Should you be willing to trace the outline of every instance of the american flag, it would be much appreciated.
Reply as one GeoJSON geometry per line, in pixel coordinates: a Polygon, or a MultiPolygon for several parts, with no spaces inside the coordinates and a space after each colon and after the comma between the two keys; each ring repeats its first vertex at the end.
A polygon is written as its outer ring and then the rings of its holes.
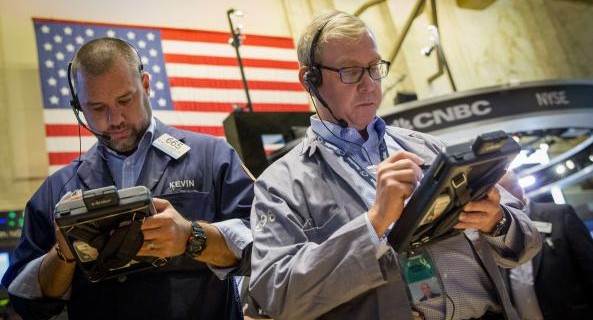
{"type": "MultiPolygon", "coordinates": [[[[47,149],[51,173],[68,164],[79,155],[79,128],[69,105],[70,97],[67,79],[67,67],[75,52],[81,45],[92,39],[108,36],[120,38],[127,41],[137,49],[146,70],[151,74],[151,103],[155,117],[172,126],[193,131],[224,137],[222,122],[237,106],[244,107],[247,102],[234,49],[229,43],[230,33],[196,30],[117,25],[58,20],[40,19],[34,18],[34,24],[38,53],[39,69],[42,88],[47,149]]],[[[247,34],[240,48],[243,64],[254,111],[310,111],[307,98],[298,81],[298,64],[292,38],[255,35],[247,34]]],[[[97,139],[89,132],[82,129],[82,147],[84,153],[97,139]]]]}

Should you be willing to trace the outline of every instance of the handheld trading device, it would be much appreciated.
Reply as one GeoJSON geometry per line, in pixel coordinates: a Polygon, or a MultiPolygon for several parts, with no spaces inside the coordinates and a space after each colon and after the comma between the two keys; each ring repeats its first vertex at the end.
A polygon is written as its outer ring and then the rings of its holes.
{"type": "Polygon", "coordinates": [[[55,208],[56,222],[78,264],[86,274],[89,279],[93,282],[164,265],[168,260],[155,257],[140,257],[136,256],[144,241],[140,228],[144,219],[156,213],[149,190],[145,187],[139,186],[118,190],[114,186],[110,186],[91,190],[83,191],[81,195],[76,194],[60,201],[55,208]]]}
{"type": "Polygon", "coordinates": [[[447,149],[439,154],[429,169],[404,208],[399,220],[395,224],[388,236],[388,241],[397,252],[405,252],[463,231],[453,229],[464,206],[471,201],[481,199],[490,188],[494,186],[506,172],[509,165],[521,149],[518,143],[503,131],[495,131],[480,135],[473,141],[447,149]]]}

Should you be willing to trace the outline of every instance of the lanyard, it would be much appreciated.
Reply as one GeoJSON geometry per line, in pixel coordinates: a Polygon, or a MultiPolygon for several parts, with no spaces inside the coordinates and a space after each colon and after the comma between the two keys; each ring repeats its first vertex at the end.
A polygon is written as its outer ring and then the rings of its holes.
{"type": "MultiPolygon", "coordinates": [[[[318,136],[318,138],[324,146],[333,151],[336,156],[347,164],[358,173],[361,178],[362,178],[373,187],[377,186],[376,185],[376,179],[371,175],[367,169],[361,166],[349,155],[339,147],[322,138],[318,136]]],[[[385,160],[389,156],[386,144],[383,137],[379,146],[380,155],[381,161],[385,160]]],[[[364,148],[361,144],[360,148],[364,148]]],[[[369,163],[371,160],[369,156],[369,163]]]]}

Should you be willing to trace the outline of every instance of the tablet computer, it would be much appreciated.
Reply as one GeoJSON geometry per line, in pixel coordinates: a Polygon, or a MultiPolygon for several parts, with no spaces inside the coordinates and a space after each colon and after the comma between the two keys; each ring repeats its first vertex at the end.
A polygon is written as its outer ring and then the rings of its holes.
{"type": "Polygon", "coordinates": [[[166,260],[155,257],[140,257],[136,256],[144,240],[140,228],[145,218],[156,213],[150,192],[146,187],[139,186],[118,190],[113,186],[84,191],[61,200],[55,207],[55,220],[79,266],[93,282],[164,265],[166,260]]]}
{"type": "Polygon", "coordinates": [[[506,172],[509,165],[521,149],[520,145],[504,131],[495,131],[479,135],[474,141],[452,147],[448,147],[437,156],[404,208],[399,220],[395,223],[388,236],[388,241],[396,252],[405,252],[450,236],[463,231],[453,228],[464,205],[474,200],[480,199],[506,172]]]}

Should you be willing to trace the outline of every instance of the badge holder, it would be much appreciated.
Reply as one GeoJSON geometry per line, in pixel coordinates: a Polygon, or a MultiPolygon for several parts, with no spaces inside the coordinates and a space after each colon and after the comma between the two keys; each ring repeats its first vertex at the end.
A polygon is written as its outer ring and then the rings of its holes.
{"type": "Polygon", "coordinates": [[[412,253],[412,251],[398,254],[400,265],[404,279],[407,285],[409,297],[414,305],[437,298],[443,297],[444,293],[443,286],[438,271],[429,254],[425,250],[421,249],[412,253]]]}

